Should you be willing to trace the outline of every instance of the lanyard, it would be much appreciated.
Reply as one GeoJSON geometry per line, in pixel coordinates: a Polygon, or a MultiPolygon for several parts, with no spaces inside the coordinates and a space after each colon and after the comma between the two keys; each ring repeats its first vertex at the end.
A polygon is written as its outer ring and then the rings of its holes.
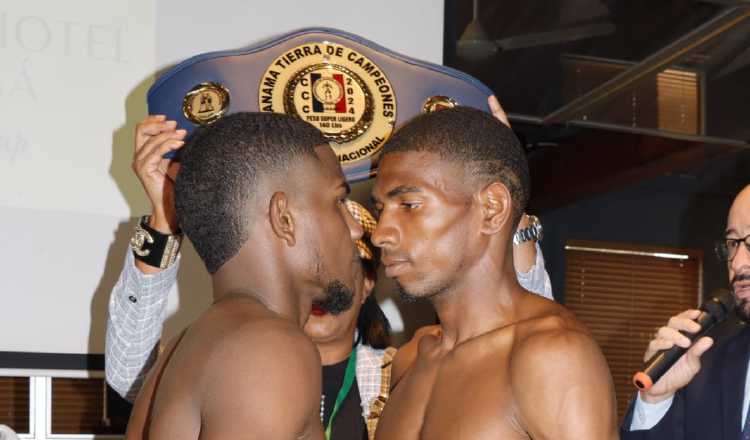
{"type": "Polygon", "coordinates": [[[335,417],[343,402],[351,389],[355,378],[356,368],[357,349],[354,347],[348,361],[343,382],[336,398],[334,406],[325,431],[325,439],[330,440],[333,423],[335,417]]]}

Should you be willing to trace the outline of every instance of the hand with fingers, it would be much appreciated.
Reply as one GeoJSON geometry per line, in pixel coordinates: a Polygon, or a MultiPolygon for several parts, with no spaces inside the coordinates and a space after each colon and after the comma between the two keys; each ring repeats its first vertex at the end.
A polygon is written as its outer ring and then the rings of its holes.
{"type": "Polygon", "coordinates": [[[167,234],[174,234],[177,230],[177,224],[174,203],[174,178],[179,167],[179,163],[163,157],[167,152],[181,148],[184,144],[186,131],[176,127],[176,121],[168,120],[162,115],[150,115],[137,124],[135,134],[135,148],[132,168],[140,181],[152,205],[152,214],[149,225],[160,232],[167,234]]]}
{"type": "Polygon", "coordinates": [[[713,345],[713,340],[709,337],[702,337],[693,343],[681,332],[694,333],[700,330],[700,325],[694,321],[701,314],[700,310],[691,309],[671,317],[666,326],[659,328],[654,339],[650,341],[644,356],[644,362],[651,358],[657,351],[669,349],[676,345],[685,348],[690,347],[685,353],[648,391],[641,391],[641,397],[645,402],[654,403],[662,401],[672,396],[680,389],[688,384],[701,369],[701,356],[713,345]]]}

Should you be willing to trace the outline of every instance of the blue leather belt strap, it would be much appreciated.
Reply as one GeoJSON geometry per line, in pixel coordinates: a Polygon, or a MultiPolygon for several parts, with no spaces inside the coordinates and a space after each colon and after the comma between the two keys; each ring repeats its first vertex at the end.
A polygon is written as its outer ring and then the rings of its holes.
{"type": "Polygon", "coordinates": [[[308,27],[244,49],[215,52],[194,56],[167,70],[148,91],[149,114],[165,114],[191,133],[199,124],[184,108],[192,90],[209,95],[193,99],[193,112],[203,111],[205,107],[216,111],[223,99],[226,113],[246,111],[269,111],[269,107],[261,103],[261,99],[270,98],[268,86],[276,86],[273,111],[287,111],[293,107],[299,116],[312,122],[330,135],[343,138],[330,143],[338,153],[348,180],[360,180],[373,176],[377,163],[377,152],[392,130],[425,110],[433,98],[438,97],[437,107],[454,104],[474,107],[489,112],[487,101],[492,91],[473,77],[453,69],[403,56],[358,36],[334,29],[308,27]],[[201,89],[201,84],[217,84],[221,90],[201,89]],[[395,107],[390,118],[386,117],[391,106],[395,107]],[[326,57],[326,48],[331,51],[330,57],[326,57]],[[222,90],[229,96],[222,99],[222,90]],[[320,62],[321,56],[325,56],[325,63],[320,62]],[[337,54],[332,49],[341,47],[337,54]],[[333,67],[325,67],[329,61],[333,67]],[[313,115],[331,116],[319,118],[313,115]]]}

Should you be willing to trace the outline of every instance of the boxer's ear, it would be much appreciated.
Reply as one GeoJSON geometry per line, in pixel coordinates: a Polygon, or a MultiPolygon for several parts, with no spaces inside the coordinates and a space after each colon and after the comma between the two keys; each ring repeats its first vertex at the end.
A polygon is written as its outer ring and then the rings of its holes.
{"type": "Polygon", "coordinates": [[[289,246],[294,246],[296,242],[294,217],[289,208],[289,201],[285,193],[280,191],[274,193],[271,199],[269,207],[269,220],[273,231],[275,235],[289,246]]]}
{"type": "Polygon", "coordinates": [[[498,233],[511,221],[513,208],[512,199],[511,195],[507,187],[500,182],[493,182],[478,192],[478,197],[482,215],[482,221],[481,232],[489,235],[498,233]]]}

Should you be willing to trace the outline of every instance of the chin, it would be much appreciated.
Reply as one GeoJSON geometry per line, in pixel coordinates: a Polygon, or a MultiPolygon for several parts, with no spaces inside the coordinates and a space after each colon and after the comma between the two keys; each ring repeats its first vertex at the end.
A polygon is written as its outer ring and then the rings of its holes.
{"type": "Polygon", "coordinates": [[[328,315],[319,317],[311,315],[304,327],[304,333],[313,340],[322,340],[328,338],[333,331],[331,324],[332,324],[332,318],[328,315]]]}
{"type": "Polygon", "coordinates": [[[396,283],[399,296],[402,302],[409,304],[423,302],[427,301],[431,298],[440,293],[440,291],[422,286],[416,283],[404,284],[397,280],[396,283]]]}

